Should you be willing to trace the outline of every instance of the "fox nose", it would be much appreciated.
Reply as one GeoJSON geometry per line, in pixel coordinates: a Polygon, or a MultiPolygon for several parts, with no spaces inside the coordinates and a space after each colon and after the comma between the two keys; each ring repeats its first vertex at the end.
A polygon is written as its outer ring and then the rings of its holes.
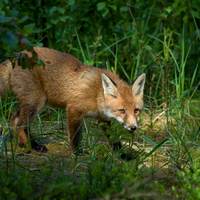
{"type": "Polygon", "coordinates": [[[135,126],[131,126],[131,130],[134,131],[138,128],[135,126]]]}

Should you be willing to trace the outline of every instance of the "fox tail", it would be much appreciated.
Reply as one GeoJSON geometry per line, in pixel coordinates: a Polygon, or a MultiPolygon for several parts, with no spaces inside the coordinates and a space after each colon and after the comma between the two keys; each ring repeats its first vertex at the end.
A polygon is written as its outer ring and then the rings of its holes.
{"type": "Polygon", "coordinates": [[[11,84],[10,85],[10,80],[12,67],[12,63],[8,60],[6,60],[6,61],[0,64],[0,97],[1,97],[5,96],[7,92],[10,88],[11,84]]]}

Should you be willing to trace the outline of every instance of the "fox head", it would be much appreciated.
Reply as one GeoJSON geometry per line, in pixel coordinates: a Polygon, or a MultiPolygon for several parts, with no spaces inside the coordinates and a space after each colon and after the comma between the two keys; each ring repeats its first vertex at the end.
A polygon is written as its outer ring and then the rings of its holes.
{"type": "Polygon", "coordinates": [[[147,76],[143,73],[130,85],[128,85],[123,82],[119,82],[118,85],[109,77],[105,74],[102,74],[102,84],[104,93],[105,107],[104,113],[108,119],[117,121],[121,124],[123,124],[124,128],[128,130],[130,132],[134,132],[137,128],[138,127],[137,123],[139,119],[139,116],[143,107],[143,93],[145,81],[145,76],[147,76]]]}

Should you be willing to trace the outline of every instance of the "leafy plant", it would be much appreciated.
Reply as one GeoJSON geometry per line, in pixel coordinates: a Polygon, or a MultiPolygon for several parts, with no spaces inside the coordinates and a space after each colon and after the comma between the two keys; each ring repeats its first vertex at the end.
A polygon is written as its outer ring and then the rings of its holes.
{"type": "Polygon", "coordinates": [[[175,186],[172,187],[174,194],[177,199],[186,199],[184,198],[191,200],[195,199],[199,199],[200,197],[200,185],[199,178],[198,178],[200,174],[200,168],[199,170],[195,164],[192,171],[189,169],[184,170],[186,171],[181,171],[177,172],[178,176],[177,178],[178,180],[176,188],[175,186]]]}

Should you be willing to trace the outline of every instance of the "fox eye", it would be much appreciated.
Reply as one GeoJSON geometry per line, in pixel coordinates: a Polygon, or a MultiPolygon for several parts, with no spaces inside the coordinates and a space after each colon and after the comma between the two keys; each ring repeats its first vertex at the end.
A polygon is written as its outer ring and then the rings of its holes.
{"type": "Polygon", "coordinates": [[[121,114],[125,114],[126,113],[124,109],[120,109],[119,111],[121,114]]]}
{"type": "Polygon", "coordinates": [[[135,114],[139,112],[139,109],[135,109],[134,112],[135,114]]]}

